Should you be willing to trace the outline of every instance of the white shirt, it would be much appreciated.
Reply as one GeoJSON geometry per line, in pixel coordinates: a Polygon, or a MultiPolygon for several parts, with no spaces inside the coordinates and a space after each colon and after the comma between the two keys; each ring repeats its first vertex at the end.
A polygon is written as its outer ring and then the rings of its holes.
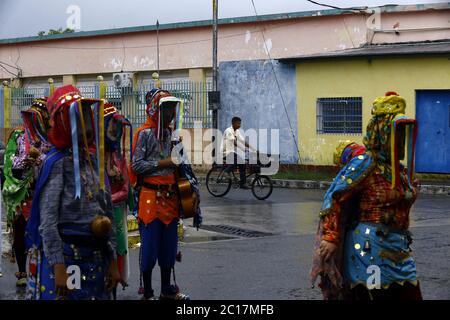
{"type": "Polygon", "coordinates": [[[240,148],[244,150],[245,150],[245,139],[239,129],[235,130],[234,130],[232,126],[225,130],[223,136],[220,150],[221,150],[224,156],[226,156],[232,152],[236,152],[236,148],[240,148]],[[235,141],[237,144],[237,146],[235,146],[235,141]]]}

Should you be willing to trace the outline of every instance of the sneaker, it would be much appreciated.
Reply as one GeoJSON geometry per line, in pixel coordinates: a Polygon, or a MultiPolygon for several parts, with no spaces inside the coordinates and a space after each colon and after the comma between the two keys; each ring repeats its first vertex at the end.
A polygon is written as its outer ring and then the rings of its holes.
{"type": "Polygon", "coordinates": [[[143,295],[141,299],[142,300],[158,300],[154,295],[154,291],[152,290],[149,294],[145,295],[144,291],[143,294],[143,295]]]}
{"type": "Polygon", "coordinates": [[[171,285],[165,292],[161,292],[160,299],[161,300],[190,300],[190,297],[187,295],[180,292],[178,287],[171,285]]]}
{"type": "Polygon", "coordinates": [[[175,294],[169,294],[169,295],[161,293],[160,298],[160,300],[190,300],[190,297],[187,295],[180,292],[179,292],[175,294]]]}
{"type": "Polygon", "coordinates": [[[18,287],[25,287],[27,284],[27,279],[25,278],[21,278],[17,280],[16,285],[18,287]]]}

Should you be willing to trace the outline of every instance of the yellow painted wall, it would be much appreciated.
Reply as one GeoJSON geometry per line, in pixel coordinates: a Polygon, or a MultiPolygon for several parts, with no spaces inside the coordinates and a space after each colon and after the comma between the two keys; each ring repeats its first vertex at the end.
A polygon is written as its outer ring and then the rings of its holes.
{"type": "Polygon", "coordinates": [[[368,122],[371,116],[371,108],[373,100],[388,91],[395,91],[405,98],[407,103],[407,115],[415,118],[415,90],[424,89],[450,89],[450,57],[436,57],[406,57],[386,58],[325,61],[306,61],[298,62],[296,66],[298,125],[299,148],[301,153],[300,164],[325,165],[333,165],[333,153],[340,140],[352,140],[361,143],[368,122]],[[316,129],[316,99],[328,97],[362,97],[363,105],[363,134],[357,135],[317,134],[316,129]]]}

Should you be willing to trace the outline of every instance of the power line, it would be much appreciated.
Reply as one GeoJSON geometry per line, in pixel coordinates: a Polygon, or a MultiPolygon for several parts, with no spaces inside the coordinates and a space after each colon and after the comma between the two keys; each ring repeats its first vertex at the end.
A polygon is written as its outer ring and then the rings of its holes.
{"type": "Polygon", "coordinates": [[[350,7],[344,8],[332,5],[320,3],[312,0],[306,0],[306,1],[317,5],[334,9],[341,10],[361,11],[364,11],[368,9],[368,7],[367,6],[361,7],[350,7]]]}
{"type": "MultiPolygon", "coordinates": [[[[290,119],[284,99],[281,88],[275,69],[272,58],[269,51],[263,30],[261,29],[260,31],[262,35],[264,44],[265,50],[269,59],[271,66],[280,95],[283,106],[288,122],[292,137],[294,141],[299,159],[300,162],[300,151],[298,145],[298,144],[290,119]]],[[[255,14],[255,16],[258,20],[259,18],[254,1],[255,0],[251,0],[252,4],[255,14]]]]}
{"type": "MultiPolygon", "coordinates": [[[[31,47],[44,48],[53,49],[76,50],[116,50],[123,49],[123,47],[78,47],[54,46],[34,45],[28,45],[31,47]]],[[[203,39],[187,41],[170,43],[165,44],[161,44],[160,47],[171,46],[204,42],[210,42],[212,38],[206,38],[208,39],[203,39]]],[[[156,48],[157,46],[156,44],[154,45],[128,46],[125,47],[125,49],[129,49],[150,48],[156,48]]],[[[245,33],[241,33],[237,34],[234,34],[226,36],[220,37],[220,39],[228,38],[245,35],[245,33]]]]}
{"type": "Polygon", "coordinates": [[[0,64],[3,64],[12,68],[14,68],[19,71],[21,69],[16,66],[14,66],[2,61],[0,61],[0,64]]]}
{"type": "Polygon", "coordinates": [[[13,73],[10,71],[5,67],[1,64],[0,63],[0,68],[4,69],[5,71],[15,77],[18,77],[18,75],[13,73]]]}
{"type": "Polygon", "coordinates": [[[16,66],[14,66],[2,61],[0,61],[0,67],[8,73],[12,75],[16,78],[20,78],[20,77],[22,73],[22,69],[16,66]],[[12,72],[7,68],[5,66],[12,68],[17,70],[17,74],[16,74],[12,72]]]}

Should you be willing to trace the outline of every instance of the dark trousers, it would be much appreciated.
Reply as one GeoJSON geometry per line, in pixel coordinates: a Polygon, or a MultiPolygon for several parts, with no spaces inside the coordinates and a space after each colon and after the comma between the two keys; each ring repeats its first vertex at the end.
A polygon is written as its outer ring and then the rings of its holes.
{"type": "Polygon", "coordinates": [[[13,246],[14,252],[19,270],[19,272],[24,273],[26,272],[26,258],[27,258],[25,242],[25,231],[27,223],[23,215],[19,215],[13,222],[13,246]]]}
{"type": "Polygon", "coordinates": [[[141,259],[141,269],[143,272],[152,270],[156,264],[157,260],[160,267],[173,269],[174,268],[177,251],[178,240],[177,229],[178,222],[175,218],[169,225],[166,225],[158,219],[157,219],[145,226],[141,221],[140,225],[141,241],[141,250],[142,254],[141,259]]]}
{"type": "Polygon", "coordinates": [[[3,171],[3,169],[0,169],[0,185],[2,190],[3,188],[3,186],[5,179],[3,171]]]}
{"type": "Polygon", "coordinates": [[[239,168],[240,176],[240,186],[245,185],[246,181],[246,173],[245,160],[240,157],[235,153],[227,155],[224,159],[226,164],[231,164],[229,168],[226,169],[226,172],[230,172],[236,168],[236,167],[239,168]]]}
{"type": "Polygon", "coordinates": [[[139,225],[141,238],[141,263],[140,261],[144,285],[144,295],[147,299],[153,296],[152,279],[152,271],[158,261],[161,271],[161,292],[166,293],[170,293],[171,289],[170,280],[170,275],[173,268],[174,268],[178,246],[178,237],[177,228],[178,222],[175,218],[169,225],[166,225],[158,219],[145,226],[141,221],[139,225]]]}

